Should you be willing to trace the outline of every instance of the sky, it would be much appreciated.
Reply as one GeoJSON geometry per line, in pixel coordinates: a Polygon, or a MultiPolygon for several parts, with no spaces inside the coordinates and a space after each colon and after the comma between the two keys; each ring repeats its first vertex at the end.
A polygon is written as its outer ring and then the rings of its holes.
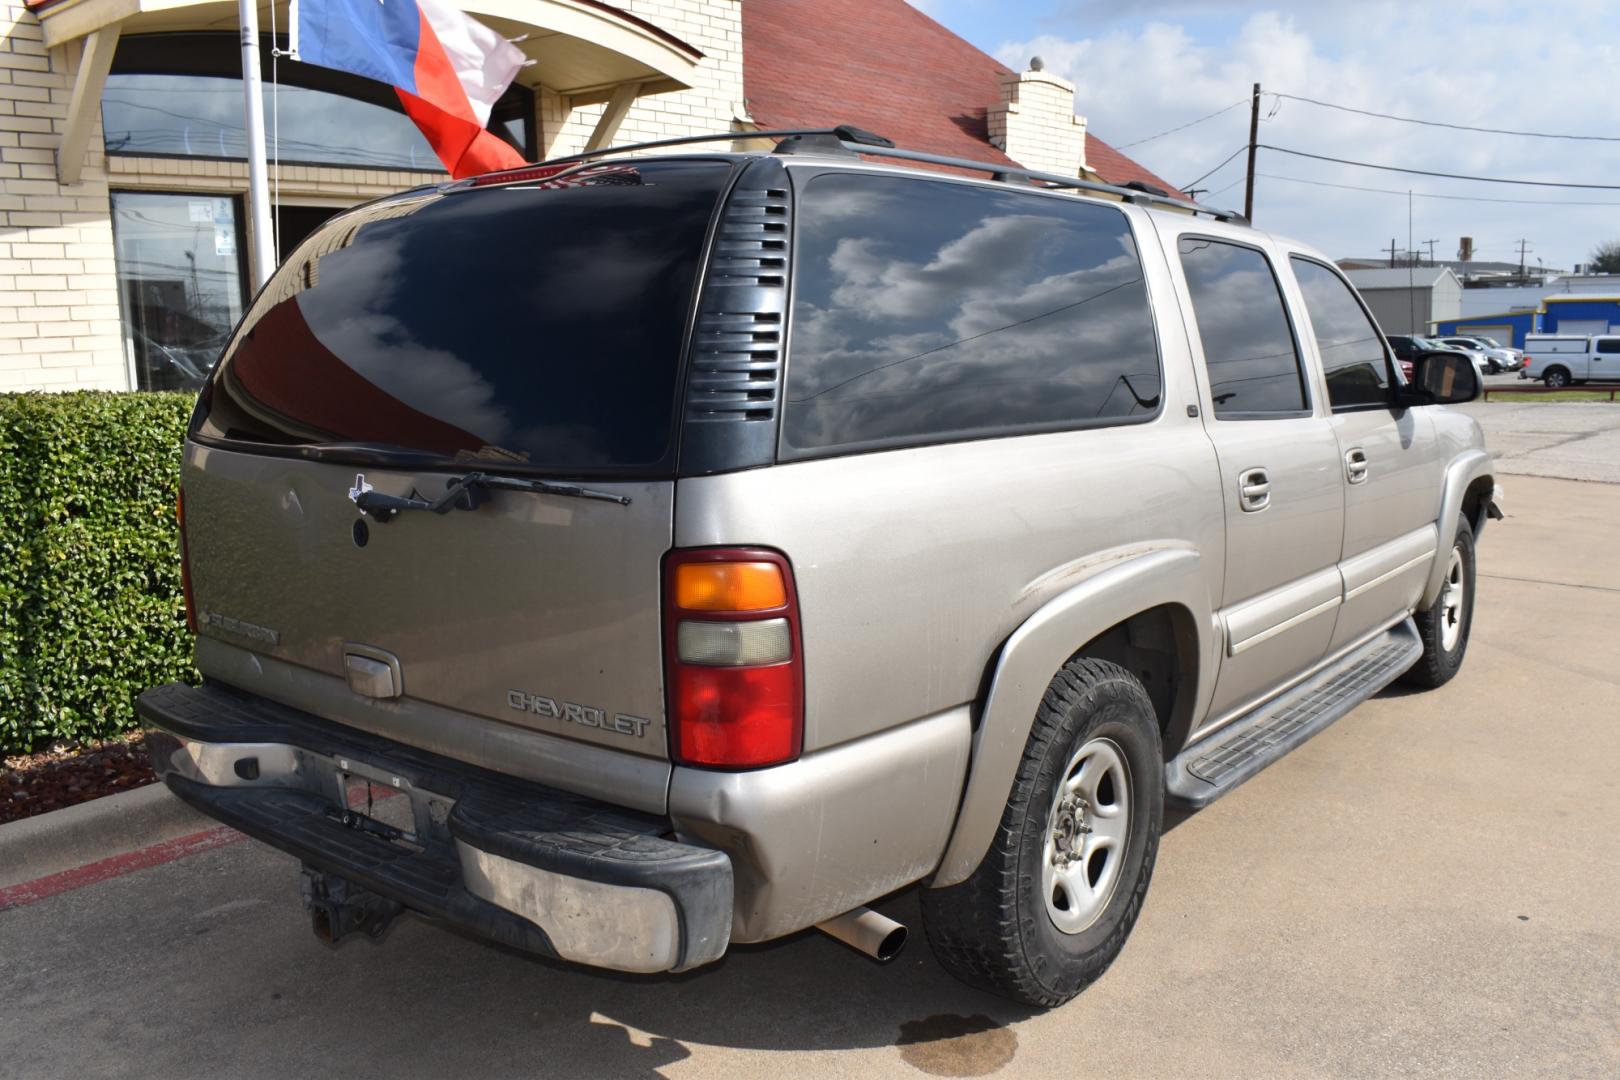
{"type": "MultiPolygon", "coordinates": [[[[1414,246],[1455,259],[1460,236],[1473,236],[1476,259],[1518,262],[1520,239],[1528,241],[1527,265],[1566,268],[1587,260],[1597,242],[1620,239],[1620,4],[1591,0],[1546,3],[1415,0],[1358,2],[1247,3],[1236,0],[1165,0],[1145,5],[1102,0],[913,0],[916,6],[1012,68],[1024,69],[1032,55],[1077,85],[1077,108],[1094,134],[1183,188],[1247,143],[1251,86],[1263,84],[1259,143],[1358,161],[1478,176],[1615,185],[1615,190],[1520,186],[1431,178],[1345,166],[1261,149],[1257,158],[1255,225],[1314,245],[1336,258],[1407,249],[1409,188],[1414,246]],[[1397,116],[1479,127],[1606,137],[1610,141],[1583,141],[1474,133],[1382,120],[1279,96],[1277,92],[1397,116]],[[1127,146],[1222,109],[1226,112],[1177,132],[1127,146]]],[[[1241,154],[1196,184],[1205,203],[1242,210],[1245,156],[1241,154]]]]}

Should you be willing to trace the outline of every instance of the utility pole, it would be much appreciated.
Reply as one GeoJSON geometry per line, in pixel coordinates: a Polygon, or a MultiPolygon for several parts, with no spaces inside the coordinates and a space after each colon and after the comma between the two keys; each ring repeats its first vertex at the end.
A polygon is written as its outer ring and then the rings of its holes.
{"type": "Polygon", "coordinates": [[[1389,246],[1389,268],[1396,268],[1396,254],[1397,250],[1396,241],[1393,237],[1389,246]]]}
{"type": "Polygon", "coordinates": [[[1520,279],[1524,278],[1526,274],[1526,268],[1525,259],[1528,248],[1528,240],[1522,239],[1518,242],[1520,247],[1519,272],[1520,279]]]}
{"type": "Polygon", "coordinates": [[[1427,239],[1421,243],[1429,248],[1429,265],[1435,265],[1434,251],[1435,245],[1440,241],[1437,239],[1427,239]]]}
{"type": "Polygon", "coordinates": [[[1253,84],[1251,104],[1251,118],[1247,160],[1245,202],[1244,217],[1252,223],[1253,219],[1253,205],[1255,170],[1261,87],[1257,81],[1253,84]]]}

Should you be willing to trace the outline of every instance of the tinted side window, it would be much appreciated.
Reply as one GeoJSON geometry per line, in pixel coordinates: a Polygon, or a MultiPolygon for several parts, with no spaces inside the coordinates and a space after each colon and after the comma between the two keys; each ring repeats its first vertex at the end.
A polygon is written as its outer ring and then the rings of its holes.
{"type": "Polygon", "coordinates": [[[1302,292],[1326,375],[1330,402],[1333,408],[1389,404],[1389,366],[1376,329],[1346,283],[1328,268],[1308,260],[1293,256],[1291,263],[1302,292]]]}
{"type": "Polygon", "coordinates": [[[1620,338],[1598,339],[1596,351],[1599,353],[1606,354],[1620,353],[1620,338]]]}
{"type": "Polygon", "coordinates": [[[1067,196],[1045,197],[946,182],[877,175],[828,174],[807,182],[798,200],[795,290],[781,451],[784,458],[865,447],[895,446],[1036,430],[1051,430],[1151,416],[1159,409],[1160,372],[1154,327],[1136,248],[1124,216],[1112,207],[1067,196]]]}
{"type": "Polygon", "coordinates": [[[1217,417],[1240,417],[1279,413],[1297,413],[1307,409],[1303,378],[1295,341],[1277,282],[1265,255],[1254,249],[1204,238],[1184,237],[1178,247],[1203,348],[1217,417]]]}

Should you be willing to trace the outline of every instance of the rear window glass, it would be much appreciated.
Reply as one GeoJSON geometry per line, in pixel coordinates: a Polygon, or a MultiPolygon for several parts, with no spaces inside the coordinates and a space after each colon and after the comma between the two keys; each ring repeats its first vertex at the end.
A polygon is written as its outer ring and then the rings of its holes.
{"type": "Polygon", "coordinates": [[[1161,390],[1157,343],[1140,260],[1125,215],[1111,206],[1070,196],[1040,196],[949,182],[879,175],[830,174],[809,182],[799,199],[793,312],[782,445],[786,457],[1127,422],[1157,415],[1161,390]]]}
{"type": "Polygon", "coordinates": [[[721,161],[687,161],[599,167],[540,183],[399,199],[358,208],[331,221],[299,247],[252,306],[216,375],[200,436],[264,444],[353,448],[413,458],[486,461],[534,471],[645,474],[668,468],[683,339],[708,223],[731,168],[721,161]]]}

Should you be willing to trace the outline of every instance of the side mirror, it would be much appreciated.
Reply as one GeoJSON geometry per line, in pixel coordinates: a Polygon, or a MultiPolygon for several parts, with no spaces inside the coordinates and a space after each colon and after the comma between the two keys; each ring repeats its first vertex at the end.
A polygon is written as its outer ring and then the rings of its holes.
{"type": "Polygon", "coordinates": [[[1458,404],[1478,399],[1482,390],[1479,374],[1468,356],[1451,353],[1437,353],[1415,358],[1413,381],[1407,392],[1410,404],[1458,404]]]}

